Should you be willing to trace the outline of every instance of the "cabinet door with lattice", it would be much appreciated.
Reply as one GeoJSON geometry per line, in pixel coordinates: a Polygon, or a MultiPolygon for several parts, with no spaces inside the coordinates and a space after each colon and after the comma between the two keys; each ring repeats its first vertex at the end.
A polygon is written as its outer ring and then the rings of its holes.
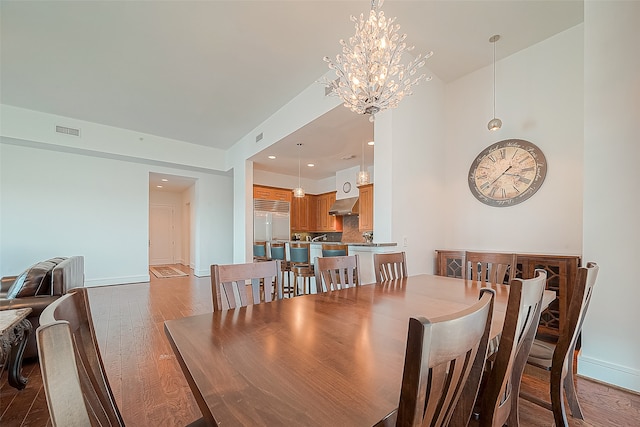
{"type": "Polygon", "coordinates": [[[544,269],[547,273],[546,289],[556,292],[556,299],[542,313],[538,329],[538,333],[553,337],[557,337],[564,324],[577,270],[580,264],[580,258],[576,256],[529,255],[518,255],[518,264],[519,276],[526,279],[534,276],[536,269],[544,269]]]}

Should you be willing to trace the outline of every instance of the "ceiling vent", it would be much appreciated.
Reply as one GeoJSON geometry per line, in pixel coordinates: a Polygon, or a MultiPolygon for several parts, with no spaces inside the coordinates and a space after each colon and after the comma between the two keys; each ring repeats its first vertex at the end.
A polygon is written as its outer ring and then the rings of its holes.
{"type": "Polygon", "coordinates": [[[58,133],[70,135],[75,136],[80,136],[80,130],[78,129],[61,126],[56,125],[56,132],[58,133]]]}
{"type": "MultiPolygon", "coordinates": [[[[325,86],[325,96],[331,95],[333,92],[334,91],[333,86],[325,86]]],[[[339,79],[339,78],[337,78],[333,81],[337,86],[339,79]]]]}
{"type": "Polygon", "coordinates": [[[261,133],[257,135],[255,139],[256,141],[257,142],[258,142],[263,139],[263,133],[261,133]]]}

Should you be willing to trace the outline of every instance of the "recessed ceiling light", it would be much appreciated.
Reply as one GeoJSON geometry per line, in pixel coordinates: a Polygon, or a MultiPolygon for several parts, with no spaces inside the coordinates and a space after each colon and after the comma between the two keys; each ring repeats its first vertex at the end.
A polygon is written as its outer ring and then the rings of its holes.
{"type": "Polygon", "coordinates": [[[313,167],[316,165],[312,163],[308,163],[307,166],[309,167],[313,167]]]}
{"type": "Polygon", "coordinates": [[[168,182],[168,179],[164,178],[160,180],[163,182],[168,182]]]}
{"type": "Polygon", "coordinates": [[[276,156],[272,155],[268,156],[269,159],[276,159],[276,156]]]}
{"type": "Polygon", "coordinates": [[[372,146],[376,143],[373,141],[369,141],[367,144],[371,146],[372,146]]]}
{"type": "Polygon", "coordinates": [[[159,188],[163,188],[163,186],[162,185],[158,185],[155,187],[159,188]]]}

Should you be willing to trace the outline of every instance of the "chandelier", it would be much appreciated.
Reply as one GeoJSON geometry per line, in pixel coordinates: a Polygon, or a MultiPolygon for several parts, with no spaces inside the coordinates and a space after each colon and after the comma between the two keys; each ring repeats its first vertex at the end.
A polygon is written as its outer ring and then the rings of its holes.
{"type": "MultiPolygon", "coordinates": [[[[424,74],[416,76],[417,70],[422,67],[433,52],[424,55],[420,54],[405,65],[400,63],[403,53],[412,51],[414,46],[407,47],[405,41],[407,34],[399,35],[400,25],[394,23],[396,18],[386,18],[381,8],[384,0],[371,0],[371,8],[367,20],[362,13],[359,18],[351,16],[351,20],[355,25],[356,33],[347,42],[340,40],[342,47],[342,54],[337,54],[335,62],[326,56],[323,60],[329,64],[329,68],[334,70],[338,78],[330,81],[325,77],[321,81],[336,95],[341,98],[345,106],[358,114],[370,114],[370,121],[374,121],[374,114],[389,108],[395,108],[404,96],[412,94],[411,88],[424,78],[424,74]]],[[[431,76],[425,80],[431,80],[431,76]]]]}

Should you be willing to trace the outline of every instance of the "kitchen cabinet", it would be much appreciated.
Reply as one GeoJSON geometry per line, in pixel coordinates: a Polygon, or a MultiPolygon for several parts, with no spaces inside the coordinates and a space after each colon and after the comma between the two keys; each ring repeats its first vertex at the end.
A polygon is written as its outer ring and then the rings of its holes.
{"type": "Polygon", "coordinates": [[[369,231],[373,231],[373,184],[368,184],[359,187],[359,231],[364,232],[369,231]]]}
{"type": "Polygon", "coordinates": [[[317,216],[316,227],[315,231],[322,232],[331,232],[342,231],[343,227],[342,221],[342,217],[333,216],[328,213],[330,208],[336,200],[336,192],[330,192],[332,193],[327,193],[316,196],[317,209],[316,210],[317,216]]]}
{"type": "Polygon", "coordinates": [[[316,196],[306,195],[303,198],[292,197],[291,214],[291,228],[292,232],[297,232],[314,231],[316,222],[316,214],[315,210],[316,204],[315,202],[316,196]]]}
{"type": "Polygon", "coordinates": [[[253,190],[253,198],[258,199],[271,200],[292,202],[292,191],[289,189],[287,189],[254,185],[253,190]]]}

